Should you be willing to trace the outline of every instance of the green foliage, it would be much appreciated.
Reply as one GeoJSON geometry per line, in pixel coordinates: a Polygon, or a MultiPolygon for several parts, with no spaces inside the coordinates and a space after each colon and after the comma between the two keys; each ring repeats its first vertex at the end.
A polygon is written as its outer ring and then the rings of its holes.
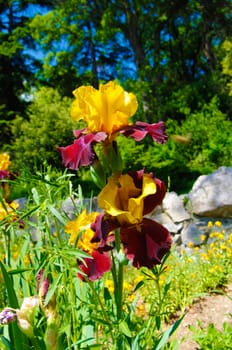
{"type": "Polygon", "coordinates": [[[14,142],[11,149],[13,163],[16,170],[26,167],[33,169],[36,164],[38,168],[45,162],[61,169],[61,159],[56,149],[57,146],[65,146],[73,141],[74,138],[72,132],[74,125],[70,117],[69,112],[71,103],[71,99],[61,97],[57,91],[51,88],[47,88],[43,87],[35,95],[32,103],[28,110],[28,120],[24,120],[20,117],[16,118],[12,126],[12,132],[14,136],[14,142]]]}
{"type": "Polygon", "coordinates": [[[229,93],[230,96],[232,96],[232,57],[232,43],[231,39],[226,39],[228,40],[225,40],[222,46],[225,52],[225,55],[222,61],[223,73],[228,76],[229,76],[230,80],[228,83],[229,93]]]}
{"type": "Polygon", "coordinates": [[[225,322],[223,325],[223,329],[222,331],[217,329],[213,323],[210,323],[207,328],[207,329],[204,328],[200,322],[198,323],[199,327],[196,327],[190,326],[190,329],[193,333],[193,340],[195,340],[198,344],[199,345],[201,350],[225,350],[223,349],[231,350],[232,348],[231,340],[232,338],[232,327],[229,323],[225,322]]]}
{"type": "Polygon", "coordinates": [[[209,104],[205,104],[198,112],[188,114],[187,118],[180,123],[171,119],[167,120],[166,125],[166,131],[169,137],[168,142],[164,145],[158,145],[152,141],[147,139],[139,143],[135,146],[135,141],[121,137],[118,138],[119,147],[121,152],[124,163],[124,169],[130,170],[133,168],[140,169],[145,167],[147,171],[151,171],[158,177],[162,178],[167,184],[170,182],[170,189],[180,192],[189,190],[195,180],[200,174],[212,172],[221,166],[231,166],[232,132],[232,124],[218,108],[218,101],[215,96],[209,104]],[[179,178],[183,179],[180,184],[179,178]]]}
{"type": "MultiPolygon", "coordinates": [[[[28,186],[28,200],[24,207],[17,210],[17,216],[12,220],[8,218],[0,222],[0,254],[2,258],[0,280],[3,292],[0,296],[1,309],[9,305],[13,308],[20,308],[25,297],[37,296],[36,275],[42,268],[50,283],[46,298],[41,300],[40,308],[33,319],[34,343],[28,339],[31,348],[46,349],[42,345],[46,340],[46,329],[52,325],[59,344],[56,349],[107,349],[105,350],[179,349],[169,338],[180,324],[182,317],[169,328],[163,328],[165,321],[169,321],[173,314],[181,310],[181,314],[198,297],[225,286],[232,278],[231,272],[232,234],[226,234],[220,222],[208,224],[208,236],[199,237],[199,247],[178,250],[173,246],[171,253],[166,255],[160,264],[151,269],[144,268],[134,269],[122,259],[124,274],[124,279],[116,281],[121,285],[121,309],[117,310],[114,303],[116,286],[110,273],[105,274],[103,278],[93,282],[81,282],[77,277],[78,270],[77,261],[86,257],[84,252],[70,244],[70,235],[64,229],[71,211],[65,212],[63,204],[68,195],[73,202],[73,211],[77,217],[82,208],[83,200],[80,187],[78,193],[74,192],[69,175],[55,172],[50,168],[45,172],[19,180],[28,186]],[[119,322],[116,316],[119,311],[123,314],[119,322]],[[50,326],[49,319],[55,323],[50,326]]],[[[230,349],[231,327],[225,324],[223,334],[210,325],[206,333],[201,329],[192,335],[203,349],[209,349],[212,343],[212,349],[230,349]]],[[[14,344],[22,335],[14,323],[1,328],[0,347],[5,349],[4,344],[10,344],[8,348],[18,349],[14,344]]]]}

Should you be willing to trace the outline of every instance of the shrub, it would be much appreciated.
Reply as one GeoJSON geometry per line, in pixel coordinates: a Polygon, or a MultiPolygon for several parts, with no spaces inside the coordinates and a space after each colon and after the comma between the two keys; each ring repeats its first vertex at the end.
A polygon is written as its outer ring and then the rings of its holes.
{"type": "Polygon", "coordinates": [[[72,142],[74,137],[72,131],[74,129],[74,125],[70,117],[69,112],[71,101],[69,98],[62,98],[57,91],[51,88],[44,87],[35,93],[34,99],[27,112],[28,120],[18,117],[14,120],[12,127],[14,138],[14,142],[11,149],[13,164],[17,170],[25,167],[33,169],[36,164],[39,168],[45,161],[50,165],[60,168],[62,167],[60,156],[56,150],[56,147],[60,145],[65,145],[72,142]]]}
{"type": "Polygon", "coordinates": [[[133,168],[139,169],[144,166],[147,171],[151,171],[158,177],[170,184],[170,190],[174,190],[178,192],[182,192],[190,189],[196,178],[201,174],[209,173],[215,170],[220,166],[232,166],[231,156],[232,142],[231,121],[226,119],[226,115],[219,110],[218,105],[217,98],[215,97],[199,111],[188,115],[179,125],[177,121],[169,119],[166,123],[166,128],[169,139],[165,145],[159,145],[147,139],[135,147],[134,141],[126,138],[120,138],[119,142],[125,169],[129,170],[133,168]]]}

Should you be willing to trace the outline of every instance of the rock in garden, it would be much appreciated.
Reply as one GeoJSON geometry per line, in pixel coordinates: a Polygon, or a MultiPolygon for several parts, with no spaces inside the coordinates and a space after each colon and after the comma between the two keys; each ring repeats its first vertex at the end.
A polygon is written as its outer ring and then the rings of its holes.
{"type": "Polygon", "coordinates": [[[227,217],[227,218],[232,217],[232,167],[220,167],[214,172],[208,175],[203,175],[198,178],[194,184],[192,189],[189,194],[189,198],[191,206],[192,213],[201,216],[216,217],[220,218],[227,217]]]}
{"type": "Polygon", "coordinates": [[[190,219],[190,214],[186,211],[184,207],[183,202],[179,196],[174,192],[167,192],[163,201],[162,206],[163,209],[165,213],[167,213],[170,218],[171,218],[173,222],[177,223],[185,221],[190,219]]]}

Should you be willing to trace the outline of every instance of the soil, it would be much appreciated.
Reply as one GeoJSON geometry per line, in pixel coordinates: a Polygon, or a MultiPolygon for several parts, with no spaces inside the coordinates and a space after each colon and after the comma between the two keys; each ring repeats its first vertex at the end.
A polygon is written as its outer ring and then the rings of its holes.
{"type": "Polygon", "coordinates": [[[192,340],[192,333],[189,329],[189,325],[193,325],[194,327],[198,327],[198,322],[200,321],[203,328],[207,328],[210,323],[213,323],[217,329],[222,330],[223,328],[223,323],[226,322],[232,325],[232,283],[227,286],[227,287],[222,293],[224,294],[212,294],[196,300],[190,308],[186,310],[185,315],[174,336],[180,344],[177,350],[195,350],[200,349],[199,345],[192,340]]]}

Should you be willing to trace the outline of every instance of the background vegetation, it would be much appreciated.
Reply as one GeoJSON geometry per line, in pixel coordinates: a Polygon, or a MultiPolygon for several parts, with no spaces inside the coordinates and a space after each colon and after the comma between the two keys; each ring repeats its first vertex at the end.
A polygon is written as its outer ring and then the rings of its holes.
{"type": "MultiPolygon", "coordinates": [[[[145,167],[170,183],[170,188],[180,192],[188,190],[198,174],[210,172],[222,165],[231,166],[232,161],[230,156],[232,140],[231,125],[232,99],[231,100],[232,52],[231,1],[177,0],[166,2],[161,0],[151,1],[139,0],[101,1],[95,0],[31,1],[14,1],[2,2],[0,6],[0,136],[0,151],[9,151],[14,167],[20,170],[27,167],[31,170],[44,164],[45,161],[52,166],[62,169],[62,165],[55,147],[68,145],[72,140],[72,128],[79,128],[70,121],[69,114],[73,90],[83,84],[90,84],[98,88],[99,83],[114,79],[118,80],[127,90],[136,93],[140,107],[133,120],[142,120],[152,123],[163,119],[166,123],[169,140],[165,146],[160,147],[146,140],[134,149],[132,140],[120,139],[126,169],[133,165],[137,168],[145,167]]],[[[88,172],[78,174],[83,180],[88,180],[88,172]]]]}

